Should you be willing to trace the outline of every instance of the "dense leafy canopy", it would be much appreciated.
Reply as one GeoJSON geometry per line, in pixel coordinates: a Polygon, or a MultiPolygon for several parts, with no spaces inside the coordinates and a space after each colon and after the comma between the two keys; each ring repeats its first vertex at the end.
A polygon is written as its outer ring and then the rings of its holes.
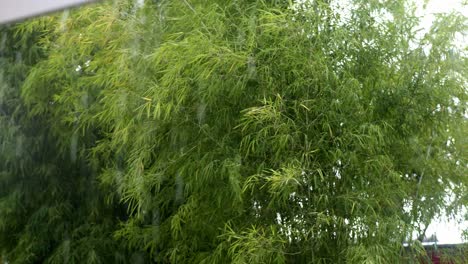
{"type": "Polygon", "coordinates": [[[226,0],[196,0],[131,2],[116,0],[0,28],[0,252],[10,263],[396,263],[403,261],[403,244],[414,232],[422,236],[431,219],[444,212],[454,214],[467,204],[467,118],[467,52],[453,45],[457,32],[465,32],[467,24],[463,15],[439,15],[428,34],[418,34],[419,20],[414,14],[415,6],[408,1],[354,0],[348,13],[332,1],[226,0]]]}

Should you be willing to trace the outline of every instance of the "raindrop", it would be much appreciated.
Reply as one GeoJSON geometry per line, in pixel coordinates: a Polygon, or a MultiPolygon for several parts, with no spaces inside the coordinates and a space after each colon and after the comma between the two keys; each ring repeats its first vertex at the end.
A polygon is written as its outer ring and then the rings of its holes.
{"type": "Polygon", "coordinates": [[[241,46],[244,42],[245,44],[245,33],[244,31],[240,31],[237,37],[237,41],[241,46]]]}
{"type": "Polygon", "coordinates": [[[23,137],[21,136],[19,136],[15,139],[17,139],[15,151],[16,157],[21,157],[23,152],[23,144],[24,146],[23,137]]]}
{"type": "Polygon", "coordinates": [[[144,6],[145,0],[137,0],[136,2],[136,6],[137,10],[142,7],[144,6]]]}
{"type": "Polygon", "coordinates": [[[117,168],[115,171],[115,177],[117,185],[120,186],[123,184],[124,178],[124,172],[122,168],[117,168]]]}
{"type": "Polygon", "coordinates": [[[16,58],[16,63],[18,63],[18,64],[22,62],[22,53],[20,52],[16,52],[16,56],[15,60],[16,58]]]}
{"type": "Polygon", "coordinates": [[[143,264],[145,263],[145,259],[142,252],[136,252],[131,256],[131,261],[129,262],[133,263],[138,264],[143,264]]]}
{"type": "Polygon", "coordinates": [[[152,224],[158,226],[160,225],[160,214],[159,209],[155,209],[153,212],[153,215],[152,224]]]}
{"type": "Polygon", "coordinates": [[[74,132],[71,138],[70,149],[70,153],[71,161],[74,162],[75,162],[77,158],[77,154],[78,138],[78,133],[76,132],[74,132]]]}
{"type": "Polygon", "coordinates": [[[201,102],[198,106],[197,111],[197,117],[199,126],[201,126],[204,122],[204,121],[206,114],[206,104],[202,103],[201,102]]]}
{"type": "Polygon", "coordinates": [[[183,192],[184,184],[182,176],[179,172],[176,176],[175,183],[176,187],[175,194],[175,199],[176,203],[181,203],[183,200],[183,192]]]}
{"type": "MultiPolygon", "coordinates": [[[[131,14],[136,18],[131,20],[131,27],[133,28],[138,26],[138,23],[144,23],[145,17],[140,15],[139,17],[138,17],[137,12],[144,6],[145,0],[136,0],[136,1],[132,9],[131,14]]],[[[141,37],[136,34],[134,34],[132,43],[130,45],[130,50],[132,57],[137,57],[140,52],[140,38],[141,37]]]]}
{"type": "Polygon", "coordinates": [[[2,37],[0,41],[0,52],[4,50],[5,46],[6,46],[7,34],[5,31],[2,35],[2,37]]]}
{"type": "MultiPolygon", "coordinates": [[[[4,75],[2,70],[0,68],[0,104],[4,103],[3,102],[4,96],[5,98],[4,93],[6,92],[7,86],[4,80],[4,75]]],[[[1,109],[0,107],[0,111],[1,113],[1,109]]]]}
{"type": "Polygon", "coordinates": [[[82,68],[81,65],[78,65],[75,69],[76,72],[80,72],[82,68]]]}
{"type": "Polygon", "coordinates": [[[89,96],[87,91],[84,91],[86,92],[82,95],[81,100],[81,102],[84,108],[88,108],[89,104],[89,96]]]}
{"type": "Polygon", "coordinates": [[[256,64],[255,58],[253,56],[249,56],[248,58],[247,65],[248,66],[247,71],[249,72],[247,72],[249,79],[256,79],[257,75],[256,64]]]}
{"type": "Polygon", "coordinates": [[[131,53],[132,57],[137,57],[139,53],[140,47],[140,42],[137,36],[135,36],[130,48],[131,53]]]}
{"type": "Polygon", "coordinates": [[[65,30],[66,32],[67,28],[66,22],[69,16],[69,10],[64,10],[62,14],[62,16],[60,20],[60,31],[64,32],[65,30]]]}
{"type": "Polygon", "coordinates": [[[63,250],[62,249],[63,263],[68,263],[70,259],[70,255],[71,245],[70,247],[71,242],[69,238],[68,239],[69,235],[67,234],[64,235],[65,239],[64,241],[63,241],[61,246],[63,250]]]}
{"type": "Polygon", "coordinates": [[[152,232],[153,240],[158,241],[160,240],[160,214],[159,209],[155,209],[152,214],[153,216],[152,222],[153,228],[152,232]]]}

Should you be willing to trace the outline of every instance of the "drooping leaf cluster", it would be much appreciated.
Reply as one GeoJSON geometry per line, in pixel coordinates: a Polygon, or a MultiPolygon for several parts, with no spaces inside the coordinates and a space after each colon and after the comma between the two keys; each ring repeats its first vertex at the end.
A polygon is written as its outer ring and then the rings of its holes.
{"type": "Polygon", "coordinates": [[[415,233],[422,236],[431,220],[445,211],[453,215],[466,205],[467,175],[466,133],[467,129],[466,52],[453,44],[458,33],[466,30],[466,18],[456,14],[439,16],[428,34],[418,35],[419,22],[409,1],[352,1],[349,11],[343,11],[337,1],[253,1],[183,0],[179,1],[107,2],[2,28],[0,34],[0,248],[2,256],[11,263],[322,263],[396,263],[413,259],[402,246],[415,233]]]}

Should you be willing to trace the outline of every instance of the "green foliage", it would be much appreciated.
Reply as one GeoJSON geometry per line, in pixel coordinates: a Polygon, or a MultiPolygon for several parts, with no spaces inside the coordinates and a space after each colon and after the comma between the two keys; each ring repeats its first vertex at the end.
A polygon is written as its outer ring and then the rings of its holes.
{"type": "Polygon", "coordinates": [[[453,44],[456,33],[466,30],[466,19],[457,13],[439,17],[428,34],[417,39],[418,20],[409,1],[354,1],[348,19],[329,1],[251,1],[183,0],[179,1],[146,1],[144,5],[126,1],[107,2],[2,28],[0,32],[7,40],[0,50],[0,247],[3,257],[12,263],[144,263],[396,263],[402,261],[403,243],[414,231],[421,235],[431,220],[446,208],[453,215],[467,204],[466,106],[466,50],[458,50],[453,44]],[[447,192],[453,192],[455,199],[449,205],[445,198],[447,192]],[[382,14],[391,14],[391,19],[384,19],[382,14]]]}

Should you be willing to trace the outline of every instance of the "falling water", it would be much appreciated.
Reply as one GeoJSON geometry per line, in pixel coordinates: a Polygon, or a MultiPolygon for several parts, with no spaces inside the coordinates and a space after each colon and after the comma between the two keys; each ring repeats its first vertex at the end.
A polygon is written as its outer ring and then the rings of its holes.
{"type": "Polygon", "coordinates": [[[65,237],[67,238],[63,241],[62,249],[63,248],[63,258],[64,263],[68,263],[70,260],[70,255],[71,245],[70,247],[71,242],[66,233],[65,237]]]}
{"type": "Polygon", "coordinates": [[[136,0],[136,6],[137,10],[144,6],[145,0],[136,0]]]}
{"type": "Polygon", "coordinates": [[[16,157],[20,158],[21,156],[22,158],[23,150],[24,141],[22,136],[17,136],[16,141],[15,151],[16,157]]]}
{"type": "Polygon", "coordinates": [[[158,208],[157,208],[152,211],[153,220],[152,218],[152,236],[154,241],[160,241],[160,233],[161,235],[160,228],[160,221],[161,223],[160,217],[160,213],[158,208]]]}
{"type": "MultiPolygon", "coordinates": [[[[4,82],[4,73],[2,69],[0,69],[0,104],[3,103],[3,95],[5,88],[6,90],[6,85],[4,82]]],[[[4,49],[5,49],[7,37],[7,33],[5,32],[4,32],[0,40],[0,55],[4,49]]],[[[4,113],[3,112],[1,108],[0,109],[0,114],[4,113]]]]}
{"type": "Polygon", "coordinates": [[[70,157],[72,162],[75,162],[77,158],[77,154],[78,140],[78,132],[74,132],[71,138],[70,149],[70,157]]]}
{"type": "MultiPolygon", "coordinates": [[[[144,7],[145,3],[145,0],[135,0],[135,3],[131,13],[134,17],[133,21],[132,19],[130,28],[135,29],[133,28],[137,28],[140,25],[145,23],[146,19],[146,17],[143,12],[137,12],[140,10],[144,7]]],[[[142,51],[140,40],[143,37],[135,32],[133,35],[133,40],[131,44],[130,50],[132,57],[136,57],[141,54],[141,49],[142,51]]]]}
{"type": "Polygon", "coordinates": [[[256,62],[254,57],[249,55],[247,63],[248,69],[247,67],[247,72],[249,79],[256,79],[257,75],[256,62]]]}
{"type": "Polygon", "coordinates": [[[22,63],[22,53],[20,52],[16,52],[15,57],[15,62],[18,64],[22,63]]]}
{"type": "Polygon", "coordinates": [[[204,122],[206,114],[206,104],[204,103],[200,103],[197,108],[197,117],[199,126],[201,126],[204,122]]]}
{"type": "Polygon", "coordinates": [[[82,105],[84,108],[88,108],[89,106],[89,96],[87,91],[85,91],[83,95],[81,97],[81,101],[82,105]]]}
{"type": "Polygon", "coordinates": [[[7,37],[8,37],[6,32],[5,31],[2,35],[1,39],[0,40],[0,52],[1,52],[5,49],[7,37]]]}
{"type": "Polygon", "coordinates": [[[60,31],[64,32],[65,31],[67,30],[67,26],[66,23],[69,16],[69,10],[64,10],[61,17],[60,22],[60,31]]]}
{"type": "Polygon", "coordinates": [[[141,252],[136,252],[131,256],[131,260],[130,263],[140,264],[144,264],[145,263],[145,259],[143,253],[141,252]]]}
{"type": "MultiPolygon", "coordinates": [[[[115,175],[114,175],[117,186],[122,186],[124,181],[124,175],[125,177],[124,169],[121,167],[117,167],[115,171],[115,175]]],[[[122,194],[121,192],[120,194],[122,194]]]]}
{"type": "Polygon", "coordinates": [[[176,188],[175,193],[175,199],[176,203],[181,203],[183,200],[183,192],[184,184],[182,175],[179,173],[177,173],[175,181],[176,188]]]}
{"type": "Polygon", "coordinates": [[[0,69],[0,114],[4,114],[3,113],[1,106],[1,105],[3,102],[5,90],[7,89],[7,86],[4,80],[4,74],[2,69],[0,69]]]}

